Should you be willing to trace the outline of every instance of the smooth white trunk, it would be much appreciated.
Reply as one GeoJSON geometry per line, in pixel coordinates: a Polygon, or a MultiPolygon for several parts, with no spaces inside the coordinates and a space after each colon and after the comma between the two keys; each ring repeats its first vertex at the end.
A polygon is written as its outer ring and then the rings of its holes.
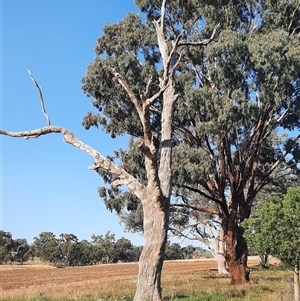
{"type": "Polygon", "coordinates": [[[215,258],[217,261],[218,270],[218,274],[223,275],[228,275],[229,273],[226,268],[226,262],[225,257],[221,254],[216,254],[215,258]]]}
{"type": "Polygon", "coordinates": [[[213,233],[209,225],[207,225],[206,229],[210,231],[209,232],[212,238],[211,243],[213,245],[214,249],[215,250],[211,251],[212,255],[213,255],[217,262],[218,272],[218,274],[223,275],[228,275],[229,273],[226,268],[226,261],[224,256],[225,254],[225,245],[224,232],[222,228],[223,227],[220,227],[216,236],[213,233]]]}

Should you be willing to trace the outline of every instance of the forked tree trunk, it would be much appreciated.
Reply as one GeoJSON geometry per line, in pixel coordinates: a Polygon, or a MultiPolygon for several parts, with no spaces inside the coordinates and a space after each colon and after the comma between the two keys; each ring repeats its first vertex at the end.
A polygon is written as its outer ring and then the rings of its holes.
{"type": "Polygon", "coordinates": [[[149,199],[144,202],[144,244],[142,253],[139,262],[139,270],[137,287],[134,299],[134,301],[142,301],[146,300],[157,301],[162,301],[161,276],[164,256],[167,239],[167,234],[169,214],[169,200],[165,200],[163,203],[155,198],[149,199]]]}
{"type": "Polygon", "coordinates": [[[229,223],[229,227],[227,231],[225,236],[226,240],[226,253],[225,257],[228,267],[231,278],[231,285],[239,285],[244,284],[250,281],[249,274],[250,276],[250,270],[247,265],[247,259],[248,255],[247,248],[247,244],[243,236],[243,229],[236,226],[234,221],[232,219],[229,223]]]}
{"type": "Polygon", "coordinates": [[[143,207],[143,214],[144,244],[142,253],[139,262],[139,268],[138,281],[134,301],[162,301],[161,276],[167,239],[167,235],[169,220],[171,191],[172,183],[171,167],[172,149],[172,127],[173,111],[176,98],[174,87],[171,84],[165,91],[163,95],[164,101],[164,105],[162,111],[161,149],[159,167],[157,171],[157,164],[145,156],[145,166],[147,171],[148,181],[148,185],[141,200],[143,207]]]}

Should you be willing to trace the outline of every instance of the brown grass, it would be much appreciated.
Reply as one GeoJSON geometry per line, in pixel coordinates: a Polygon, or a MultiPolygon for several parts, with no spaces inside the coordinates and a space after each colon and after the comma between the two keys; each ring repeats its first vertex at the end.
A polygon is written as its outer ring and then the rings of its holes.
{"type": "MultiPolygon", "coordinates": [[[[84,267],[56,268],[43,265],[1,266],[1,300],[16,300],[21,299],[25,300],[47,296],[57,300],[71,299],[76,300],[87,298],[91,298],[95,300],[121,300],[122,296],[129,296],[134,294],[137,277],[138,265],[135,263],[126,263],[122,264],[103,265],[84,267]]],[[[290,280],[289,273],[282,271],[277,272],[271,271],[265,272],[257,271],[251,272],[252,280],[252,284],[236,288],[229,285],[229,278],[219,277],[216,272],[216,263],[211,259],[199,259],[201,260],[168,261],[164,262],[163,277],[162,283],[164,295],[169,296],[169,300],[176,300],[175,296],[181,295],[185,295],[189,296],[199,291],[204,291],[213,292],[218,291],[229,295],[241,292],[247,296],[252,296],[249,300],[263,300],[265,301],[276,300],[275,297],[290,290],[290,280]],[[255,299],[255,294],[263,296],[255,299]]],[[[250,266],[257,265],[259,259],[253,258],[249,261],[250,266]]]]}

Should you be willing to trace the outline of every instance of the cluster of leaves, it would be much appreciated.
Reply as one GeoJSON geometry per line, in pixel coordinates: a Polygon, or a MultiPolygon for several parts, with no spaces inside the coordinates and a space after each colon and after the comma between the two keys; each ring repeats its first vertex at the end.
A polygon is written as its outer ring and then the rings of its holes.
{"type": "MultiPolygon", "coordinates": [[[[83,91],[89,96],[94,97],[93,104],[100,112],[96,114],[91,112],[87,114],[83,121],[83,125],[87,129],[91,127],[100,125],[104,127],[113,138],[119,135],[129,134],[135,137],[141,137],[143,134],[142,126],[139,118],[134,106],[125,90],[118,83],[116,79],[108,69],[112,66],[125,78],[132,91],[138,96],[142,89],[146,89],[147,84],[150,78],[152,78],[151,84],[148,88],[149,95],[158,91],[158,73],[155,66],[159,61],[158,50],[155,40],[155,33],[154,28],[147,30],[138,16],[130,12],[123,20],[115,24],[104,26],[104,35],[99,38],[95,51],[98,56],[92,64],[88,67],[87,74],[83,79],[83,91]],[[144,44],[140,45],[142,39],[144,44]]],[[[153,120],[153,126],[158,132],[160,125],[160,118],[156,116],[153,120]]]]}
{"type": "Polygon", "coordinates": [[[243,223],[245,230],[245,234],[247,241],[253,250],[257,252],[257,254],[262,255],[264,254],[276,256],[284,263],[290,266],[294,267],[299,264],[300,256],[300,189],[290,187],[284,197],[276,196],[272,197],[268,200],[262,203],[257,210],[256,216],[245,221],[243,223]]]}
{"type": "Polygon", "coordinates": [[[11,233],[0,230],[0,264],[10,262],[10,263],[17,262],[21,264],[26,261],[33,257],[33,253],[32,250],[26,240],[27,239],[13,239],[11,233]]]}

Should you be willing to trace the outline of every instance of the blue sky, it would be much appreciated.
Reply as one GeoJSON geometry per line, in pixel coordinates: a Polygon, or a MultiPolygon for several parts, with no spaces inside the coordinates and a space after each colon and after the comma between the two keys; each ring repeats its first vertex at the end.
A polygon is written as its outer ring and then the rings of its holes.
{"type": "MultiPolygon", "coordinates": [[[[46,120],[42,112],[38,92],[25,70],[29,69],[42,88],[47,111],[50,116],[52,125],[61,125],[73,131],[77,137],[106,155],[112,154],[113,150],[126,145],[126,138],[112,139],[101,130],[92,129],[87,132],[81,125],[82,119],[87,112],[93,109],[91,102],[81,91],[81,79],[85,74],[87,66],[94,58],[94,46],[106,23],[114,23],[123,18],[128,11],[138,12],[133,0],[42,0],[3,0],[2,4],[1,87],[1,128],[13,131],[32,130],[46,125],[46,120]]],[[[127,237],[136,245],[143,244],[143,238],[137,234],[123,233],[123,228],[115,214],[107,211],[97,192],[97,187],[102,185],[102,180],[95,172],[88,170],[88,166],[93,163],[92,157],[73,147],[64,143],[60,135],[50,135],[38,138],[26,140],[1,136],[1,229],[11,232],[14,238],[26,238],[31,244],[33,237],[44,231],[51,231],[57,236],[61,233],[74,233],[80,240],[89,238],[94,233],[98,235],[104,234],[109,230],[116,234],[116,238],[127,237]]]]}

